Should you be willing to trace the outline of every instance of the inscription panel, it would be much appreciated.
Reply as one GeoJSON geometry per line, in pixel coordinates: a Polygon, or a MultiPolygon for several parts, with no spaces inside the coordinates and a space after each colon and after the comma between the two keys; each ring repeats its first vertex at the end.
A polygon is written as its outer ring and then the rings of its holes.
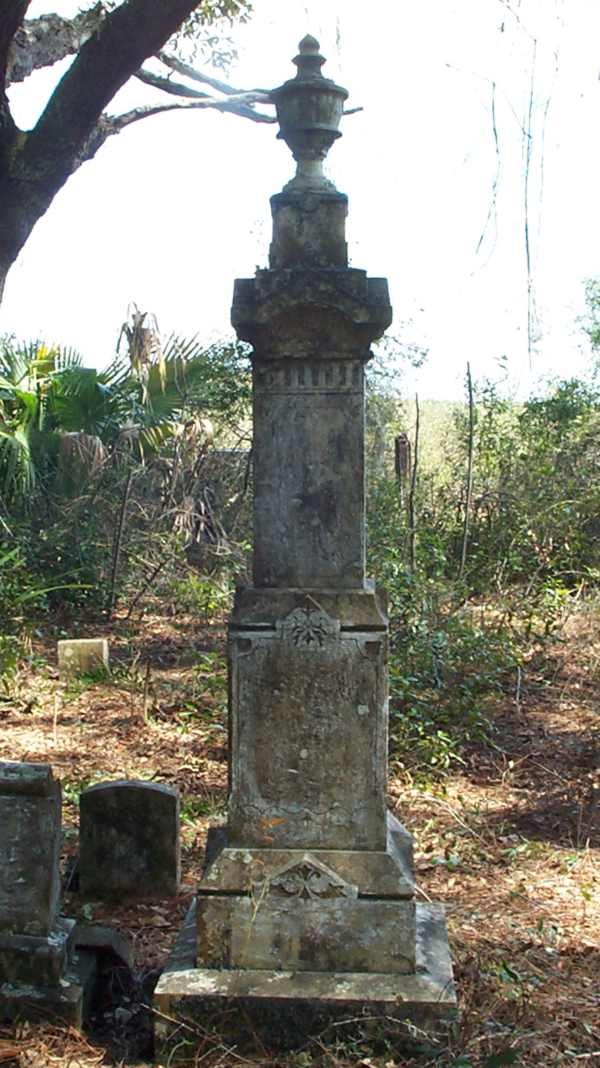
{"type": "Polygon", "coordinates": [[[0,931],[13,934],[22,934],[43,937],[47,936],[54,922],[57,909],[60,882],[58,868],[60,836],[60,806],[57,798],[16,796],[0,796],[0,931]]]}
{"type": "Polygon", "coordinates": [[[231,718],[232,740],[231,793],[229,811],[229,842],[231,846],[307,849],[385,850],[386,843],[385,785],[387,762],[387,733],[384,640],[374,640],[373,634],[328,635],[323,642],[308,640],[310,629],[300,632],[300,641],[283,625],[268,633],[245,632],[232,635],[230,648],[232,671],[231,718]]]}

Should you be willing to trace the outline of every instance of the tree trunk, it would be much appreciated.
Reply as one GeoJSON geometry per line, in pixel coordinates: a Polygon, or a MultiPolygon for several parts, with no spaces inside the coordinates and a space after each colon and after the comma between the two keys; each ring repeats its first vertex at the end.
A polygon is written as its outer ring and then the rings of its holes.
{"type": "Polygon", "coordinates": [[[469,414],[468,449],[466,487],[466,495],[464,515],[460,566],[459,571],[459,581],[463,580],[466,566],[469,532],[470,517],[472,505],[473,481],[474,438],[475,416],[473,387],[470,364],[467,363],[466,381],[467,385],[469,414]]]}
{"type": "Polygon", "coordinates": [[[40,183],[33,180],[29,182],[10,178],[0,182],[0,301],[8,271],[13,264],[39,218],[44,214],[51,202],[54,194],[48,189],[45,195],[40,183]]]}
{"type": "Polygon", "coordinates": [[[6,11],[0,6],[0,301],[7,274],[38,220],[43,216],[56,194],[84,159],[90,158],[89,145],[105,107],[115,94],[138,69],[147,57],[156,53],[187,16],[198,4],[198,0],[131,0],[119,6],[105,18],[100,28],[81,47],[74,61],[56,88],[35,127],[27,133],[18,129],[11,116],[5,91],[9,47],[26,13],[29,0],[8,0],[6,11]]]}
{"type": "Polygon", "coordinates": [[[409,525],[409,565],[411,573],[414,574],[416,569],[416,497],[418,466],[419,462],[420,430],[420,414],[419,397],[417,393],[415,396],[415,421],[414,448],[410,489],[408,501],[409,525]]]}

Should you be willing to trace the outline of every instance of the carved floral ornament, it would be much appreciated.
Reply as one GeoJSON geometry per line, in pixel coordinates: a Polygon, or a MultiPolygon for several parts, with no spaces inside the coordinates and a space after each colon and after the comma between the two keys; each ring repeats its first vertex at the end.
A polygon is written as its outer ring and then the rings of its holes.
{"type": "Polygon", "coordinates": [[[276,625],[282,638],[290,640],[295,646],[310,648],[320,648],[339,637],[340,625],[339,620],[332,619],[325,612],[318,608],[303,607],[294,609],[288,616],[276,625]]]}
{"type": "Polygon", "coordinates": [[[304,857],[302,861],[292,863],[270,879],[269,884],[269,892],[277,896],[298,898],[305,900],[343,898],[352,898],[357,896],[357,888],[343,881],[324,865],[308,857],[304,857]]]}

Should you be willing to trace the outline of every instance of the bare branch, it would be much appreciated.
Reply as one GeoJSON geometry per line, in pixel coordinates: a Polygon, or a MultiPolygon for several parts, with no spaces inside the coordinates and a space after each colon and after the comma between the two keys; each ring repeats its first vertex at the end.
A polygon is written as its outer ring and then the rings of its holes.
{"type": "MultiPolygon", "coordinates": [[[[156,55],[163,64],[183,76],[207,85],[214,90],[222,93],[225,95],[236,95],[245,91],[233,87],[219,80],[207,75],[202,72],[197,70],[176,57],[161,51],[156,55]]],[[[266,95],[271,100],[269,90],[261,89],[252,90],[266,95]]]]}
{"type": "Polygon", "coordinates": [[[35,19],[25,21],[16,33],[10,49],[8,60],[7,84],[24,81],[34,70],[49,66],[69,55],[75,54],[86,40],[99,28],[107,12],[101,1],[91,9],[80,13],[71,19],[64,18],[56,14],[48,14],[35,19]]]}
{"type": "Polygon", "coordinates": [[[194,89],[172,79],[157,75],[142,68],[133,75],[144,83],[172,95],[191,99],[201,102],[201,106],[215,108],[222,111],[228,111],[254,121],[271,123],[277,121],[272,117],[255,111],[250,105],[257,103],[270,103],[270,96],[261,90],[245,91],[241,90],[229,95],[226,100],[219,100],[206,93],[194,89]]]}
{"type": "Polygon", "coordinates": [[[476,247],[476,255],[478,255],[484,242],[490,225],[493,220],[494,230],[494,236],[492,248],[492,253],[497,236],[497,200],[502,164],[497,124],[496,107],[496,82],[492,81],[491,110],[492,129],[496,160],[496,167],[492,185],[490,202],[486,219],[476,247]]]}
{"type": "Polygon", "coordinates": [[[182,83],[174,81],[168,77],[161,76],[148,71],[144,68],[140,68],[140,70],[135,73],[134,77],[146,84],[172,95],[189,98],[198,99],[211,99],[208,94],[187,86],[182,83]]]}
{"type": "Polygon", "coordinates": [[[499,0],[500,4],[505,8],[516,21],[522,31],[533,40],[533,36],[524,24],[519,14],[511,5],[508,0],[499,0]]]}
{"type": "Polygon", "coordinates": [[[56,194],[80,163],[93,139],[104,110],[118,91],[149,57],[156,54],[196,7],[198,0],[130,0],[115,7],[104,17],[98,30],[87,39],[62,77],[33,129],[20,137],[11,118],[4,89],[4,68],[8,58],[8,48],[24,18],[28,0],[3,0],[0,4],[0,205],[0,289],[2,276],[14,261],[36,223],[48,208],[56,194]]]}
{"type": "Polygon", "coordinates": [[[37,124],[29,135],[23,150],[23,164],[35,174],[39,162],[43,162],[47,184],[53,186],[52,196],[67,178],[85,143],[112,97],[139,68],[147,57],[156,53],[196,5],[196,0],[129,0],[112,11],[102,21],[101,32],[93,34],[81,47],[74,61],[60,81],[37,124]]]}
{"type": "MultiPolygon", "coordinates": [[[[201,108],[212,108],[217,110],[231,112],[260,123],[274,123],[277,119],[257,112],[233,100],[221,101],[206,97],[206,99],[183,104],[176,103],[161,105],[139,107],[117,116],[103,115],[85,144],[75,164],[74,169],[94,157],[99,149],[109,137],[119,133],[128,126],[142,120],[162,113],[179,110],[183,111],[201,108]]],[[[253,96],[251,94],[240,94],[240,98],[253,96]]]]}
{"type": "Polygon", "coordinates": [[[534,347],[537,340],[538,326],[533,276],[531,243],[530,238],[529,213],[529,186],[532,152],[533,154],[533,118],[536,71],[537,39],[532,38],[532,56],[529,91],[524,123],[525,131],[523,142],[524,168],[523,185],[524,229],[524,237],[526,268],[527,296],[527,337],[529,361],[531,366],[534,347]]]}

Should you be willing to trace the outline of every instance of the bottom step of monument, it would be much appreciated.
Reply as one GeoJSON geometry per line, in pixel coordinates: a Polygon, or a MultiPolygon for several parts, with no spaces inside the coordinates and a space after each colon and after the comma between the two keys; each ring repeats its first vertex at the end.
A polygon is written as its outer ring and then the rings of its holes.
{"type": "Polygon", "coordinates": [[[445,1042],[457,1022],[457,1004],[443,908],[439,905],[417,904],[417,969],[415,974],[343,973],[196,969],[196,926],[195,903],[190,909],[171,958],[156,987],[153,1002],[155,1017],[156,1054],[158,1063],[194,1062],[200,1049],[208,1051],[212,1044],[230,1044],[239,1049],[254,1047],[272,1049],[299,1048],[317,1036],[325,1041],[368,1031],[398,1042],[398,1046],[414,1041],[445,1042]]]}
{"type": "Polygon", "coordinates": [[[88,1013],[97,970],[96,954],[80,949],[74,956],[67,970],[56,985],[48,986],[14,982],[0,982],[0,1022],[5,1023],[27,1020],[32,1021],[46,1020],[52,1022],[59,1020],[67,1023],[80,1030],[88,1013]]]}

